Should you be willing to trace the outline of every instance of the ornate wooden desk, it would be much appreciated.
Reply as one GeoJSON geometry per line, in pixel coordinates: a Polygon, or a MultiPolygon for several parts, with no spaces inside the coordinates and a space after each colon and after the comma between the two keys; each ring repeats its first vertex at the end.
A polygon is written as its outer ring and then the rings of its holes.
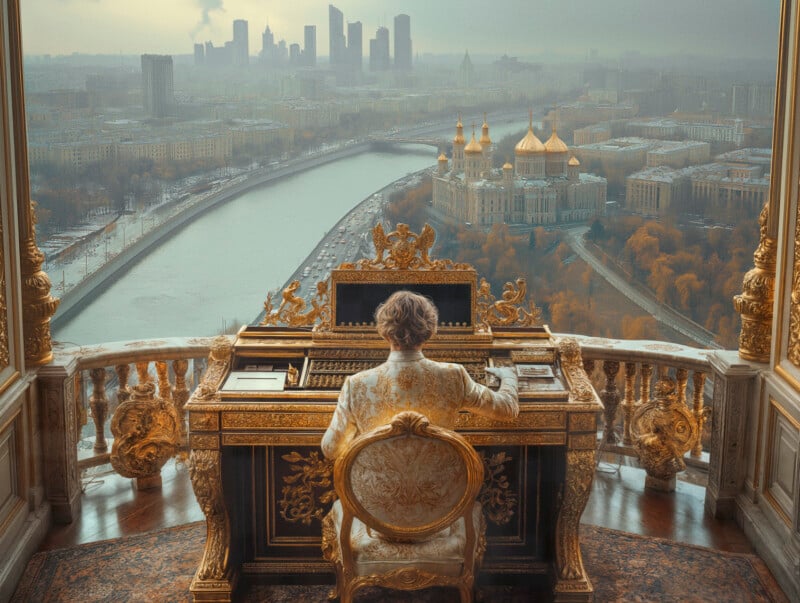
{"type": "Polygon", "coordinates": [[[440,333],[423,349],[428,358],[462,363],[474,378],[492,386],[494,377],[485,373],[486,366],[515,366],[520,377],[520,416],[512,422],[493,421],[463,412],[456,428],[478,449],[485,463],[485,482],[480,497],[487,519],[487,549],[481,574],[534,575],[549,583],[556,601],[592,601],[592,585],[583,567],[578,538],[580,518],[588,498],[595,468],[596,418],[601,405],[583,369],[579,346],[573,339],[555,341],[546,327],[534,326],[539,314],[534,304],[524,305],[525,283],[507,284],[500,300],[495,299],[485,281],[478,282],[473,268],[427,257],[433,231],[416,235],[400,224],[392,234],[375,233],[377,257],[334,270],[329,282],[320,283],[309,307],[288,288],[277,311],[267,298],[265,325],[243,328],[232,345],[226,338],[213,348],[205,376],[188,403],[191,453],[190,470],[194,490],[207,519],[208,536],[202,561],[190,586],[194,601],[231,601],[240,576],[331,574],[333,569],[321,556],[321,521],[335,497],[331,477],[332,463],[323,458],[318,445],[331,417],[344,377],[384,361],[389,351],[370,323],[375,304],[402,286],[430,295],[440,308],[440,333]]]}

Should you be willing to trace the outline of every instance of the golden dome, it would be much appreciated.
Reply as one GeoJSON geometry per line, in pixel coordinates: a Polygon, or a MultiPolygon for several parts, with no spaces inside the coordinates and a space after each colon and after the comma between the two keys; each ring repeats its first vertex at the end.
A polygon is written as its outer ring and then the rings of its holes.
{"type": "Polygon", "coordinates": [[[529,129],[526,135],[519,141],[515,147],[515,155],[529,155],[543,153],[545,152],[545,148],[541,141],[536,136],[533,131],[532,124],[532,111],[529,112],[529,129]]]}
{"type": "Polygon", "coordinates": [[[551,136],[546,143],[544,143],[545,148],[548,153],[567,153],[569,150],[567,146],[558,136],[554,126],[553,131],[551,136]]]}
{"type": "Polygon", "coordinates": [[[438,157],[438,161],[441,162],[447,162],[448,160],[447,156],[443,153],[441,153],[438,157]]]}
{"type": "Polygon", "coordinates": [[[509,162],[508,161],[502,166],[503,168],[503,170],[511,170],[513,169],[513,165],[509,162]]]}
{"type": "Polygon", "coordinates": [[[457,131],[453,141],[454,144],[465,144],[465,139],[463,133],[463,125],[461,121],[461,117],[459,113],[458,120],[456,126],[457,131]]]}
{"type": "Polygon", "coordinates": [[[475,138],[475,134],[473,129],[471,141],[467,144],[464,150],[465,154],[480,154],[483,150],[481,145],[475,138]]]}
{"type": "Polygon", "coordinates": [[[486,117],[486,113],[484,113],[484,122],[482,126],[482,134],[479,142],[482,145],[490,145],[492,141],[491,140],[489,134],[489,128],[488,123],[486,117]]]}
{"type": "Polygon", "coordinates": [[[574,156],[573,156],[569,159],[568,164],[570,166],[580,166],[580,163],[578,159],[574,156]]]}

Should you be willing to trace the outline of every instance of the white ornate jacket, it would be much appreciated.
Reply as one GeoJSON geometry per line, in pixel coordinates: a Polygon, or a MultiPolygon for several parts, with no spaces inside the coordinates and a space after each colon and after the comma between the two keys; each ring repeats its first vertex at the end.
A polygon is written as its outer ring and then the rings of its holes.
{"type": "Polygon", "coordinates": [[[454,429],[459,410],[464,409],[490,418],[511,419],[519,414],[516,378],[504,378],[497,392],[473,381],[462,365],[436,362],[426,359],[421,351],[392,351],[386,362],[377,367],[352,375],[343,384],[332,420],[322,439],[321,448],[327,458],[337,458],[355,437],[387,423],[399,412],[410,410],[424,414],[432,424],[449,429],[454,429]]]}

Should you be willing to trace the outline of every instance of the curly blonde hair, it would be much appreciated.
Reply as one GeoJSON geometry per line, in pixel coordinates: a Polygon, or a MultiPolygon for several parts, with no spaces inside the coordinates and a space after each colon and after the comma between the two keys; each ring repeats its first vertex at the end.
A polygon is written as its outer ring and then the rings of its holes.
{"type": "Polygon", "coordinates": [[[432,301],[426,297],[406,290],[402,290],[394,293],[377,308],[375,315],[378,333],[397,348],[404,350],[417,349],[426,341],[435,334],[438,321],[438,312],[432,301]]]}

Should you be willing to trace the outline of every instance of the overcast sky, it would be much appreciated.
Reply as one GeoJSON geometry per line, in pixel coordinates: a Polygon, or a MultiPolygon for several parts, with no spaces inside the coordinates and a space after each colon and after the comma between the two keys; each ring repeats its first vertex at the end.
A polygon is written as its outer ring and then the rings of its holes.
{"type": "MultiPolygon", "coordinates": [[[[340,0],[334,4],[344,13],[345,22],[362,21],[365,56],[378,25],[389,27],[393,44],[393,16],[402,13],[410,15],[414,52],[490,54],[495,55],[540,56],[546,54],[583,56],[589,48],[597,48],[602,56],[613,57],[624,51],[638,50],[644,54],[696,54],[758,58],[776,57],[779,0],[340,0]]],[[[318,56],[328,55],[328,3],[307,0],[21,0],[24,53],[29,54],[101,53],[106,54],[191,54],[193,42],[211,41],[219,47],[232,38],[232,20],[248,19],[250,53],[255,56],[261,48],[261,34],[268,23],[278,39],[302,44],[304,24],[316,24],[318,56]]]]}

